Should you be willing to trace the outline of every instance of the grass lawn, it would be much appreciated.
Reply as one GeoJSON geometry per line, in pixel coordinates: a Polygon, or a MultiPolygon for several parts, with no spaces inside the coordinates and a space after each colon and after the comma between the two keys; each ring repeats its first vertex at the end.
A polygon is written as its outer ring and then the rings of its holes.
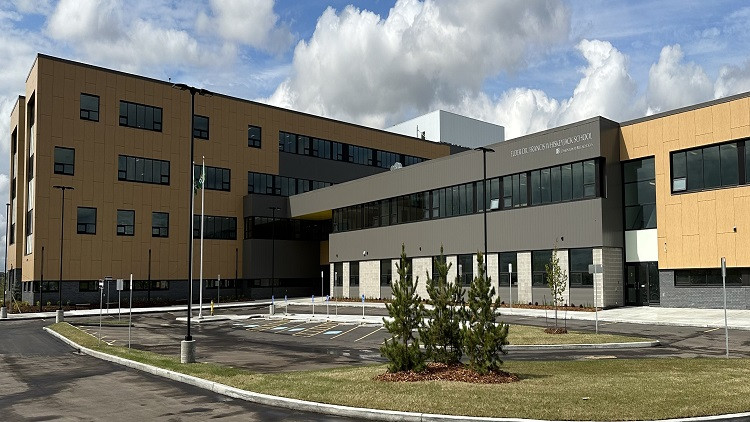
{"type": "Polygon", "coordinates": [[[167,356],[115,346],[98,347],[96,338],[65,323],[51,325],[52,329],[86,347],[252,391],[306,400],[353,406],[419,412],[480,416],[583,420],[657,419],[741,412],[750,410],[750,359],[660,359],[539,362],[505,362],[504,369],[520,376],[522,381],[510,384],[484,385],[450,382],[394,383],[374,381],[373,377],[385,371],[385,365],[349,367],[333,370],[262,374],[210,363],[180,364],[178,356],[167,356]]]}
{"type": "Polygon", "coordinates": [[[510,325],[508,340],[511,345],[529,345],[552,344],[589,344],[612,343],[619,343],[645,341],[651,341],[651,339],[605,334],[599,334],[582,332],[570,331],[566,334],[548,334],[544,332],[544,328],[538,327],[519,325],[510,325]]]}

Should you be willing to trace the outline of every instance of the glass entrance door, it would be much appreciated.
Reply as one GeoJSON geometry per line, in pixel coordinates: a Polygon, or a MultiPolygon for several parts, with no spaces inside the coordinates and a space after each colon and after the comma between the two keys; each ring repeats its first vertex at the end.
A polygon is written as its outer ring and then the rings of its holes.
{"type": "Polygon", "coordinates": [[[658,262],[641,262],[639,263],[630,263],[626,264],[625,292],[625,299],[626,305],[633,306],[639,306],[659,304],[660,295],[659,290],[658,262]]]}

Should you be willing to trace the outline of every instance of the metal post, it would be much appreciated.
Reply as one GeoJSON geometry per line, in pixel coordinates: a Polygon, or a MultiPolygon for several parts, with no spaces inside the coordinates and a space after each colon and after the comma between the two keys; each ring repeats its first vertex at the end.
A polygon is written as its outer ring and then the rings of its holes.
{"type": "Polygon", "coordinates": [[[597,292],[597,283],[595,279],[594,282],[594,297],[595,317],[595,333],[598,334],[598,313],[597,292]]]}
{"type": "Polygon", "coordinates": [[[132,303],[133,281],[133,276],[131,272],[130,277],[130,298],[129,303],[130,311],[129,309],[128,341],[128,348],[130,348],[131,344],[131,339],[132,317],[132,303]]]}
{"type": "Polygon", "coordinates": [[[483,221],[484,243],[484,267],[486,272],[487,266],[487,249],[488,251],[487,242],[487,197],[488,195],[486,183],[487,179],[486,160],[486,152],[495,152],[493,149],[485,147],[479,147],[474,149],[482,151],[483,163],[483,180],[482,178],[483,186],[483,221]]]}
{"type": "Polygon", "coordinates": [[[106,309],[107,307],[107,315],[109,315],[109,294],[110,284],[111,280],[106,280],[107,298],[106,309]]]}
{"type": "Polygon", "coordinates": [[[60,248],[60,262],[59,281],[58,285],[59,299],[59,304],[58,311],[62,311],[62,291],[63,269],[63,258],[64,242],[63,244],[64,236],[64,226],[65,192],[67,190],[74,190],[74,188],[70,186],[65,186],[55,185],[53,188],[60,189],[62,193],[61,216],[61,225],[60,248]]]}
{"type": "Polygon", "coordinates": [[[321,270],[321,297],[324,293],[324,272],[325,271],[321,270]]]}
{"type": "Polygon", "coordinates": [[[275,274],[275,212],[281,208],[273,206],[268,208],[272,211],[272,256],[271,289],[271,295],[274,296],[275,274]]]}
{"type": "Polygon", "coordinates": [[[315,307],[314,296],[313,294],[311,299],[312,303],[312,315],[314,318],[315,314],[315,307]]]}
{"type": "Polygon", "coordinates": [[[727,308],[727,303],[726,280],[726,261],[725,257],[721,258],[722,279],[724,298],[724,308],[725,336],[725,340],[726,358],[729,358],[728,331],[727,308]]]}
{"type": "MultiPolygon", "coordinates": [[[[151,259],[152,257],[151,253],[152,253],[150,248],[148,251],[148,269],[147,290],[147,302],[150,306],[151,286],[151,259]]],[[[132,293],[131,295],[131,300],[132,298],[132,293]]],[[[131,279],[131,283],[132,285],[132,281],[131,279]]],[[[132,308],[132,303],[131,306],[132,308]]]]}
{"type": "Polygon", "coordinates": [[[512,263],[508,263],[509,275],[509,308],[512,309],[512,263]]]}
{"type": "Polygon", "coordinates": [[[217,286],[217,306],[220,302],[220,280],[221,282],[220,274],[218,275],[217,286]]]}
{"type": "MultiPolygon", "coordinates": [[[[40,294],[40,300],[39,311],[42,312],[43,310],[42,294],[43,290],[44,276],[44,258],[45,248],[46,247],[42,246],[41,253],[41,277],[39,286],[40,294]]],[[[6,283],[7,281],[7,270],[6,272],[6,283]]]]}
{"type": "Polygon", "coordinates": [[[98,344],[100,347],[101,340],[102,320],[103,299],[103,290],[104,290],[103,286],[103,282],[104,281],[100,280],[100,286],[99,284],[100,292],[100,320],[98,336],[98,344]]]}
{"type": "MultiPolygon", "coordinates": [[[[8,235],[9,231],[9,215],[10,203],[6,203],[6,240],[5,249],[4,272],[3,295],[3,302],[2,307],[5,308],[6,306],[6,296],[5,292],[7,289],[8,284],[9,280],[8,273],[7,255],[8,257],[7,251],[9,243],[8,235]]],[[[41,305],[41,299],[40,302],[41,305]]]]}

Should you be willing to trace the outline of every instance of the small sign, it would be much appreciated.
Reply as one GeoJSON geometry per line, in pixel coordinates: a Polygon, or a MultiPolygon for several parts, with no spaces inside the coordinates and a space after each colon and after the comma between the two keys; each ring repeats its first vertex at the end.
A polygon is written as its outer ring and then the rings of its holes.
{"type": "Polygon", "coordinates": [[[117,285],[116,289],[117,291],[121,291],[124,290],[124,279],[117,279],[117,285]]]}
{"type": "Polygon", "coordinates": [[[600,274],[603,272],[602,269],[602,265],[600,264],[590,264],[588,267],[588,272],[591,274],[600,274]]]}
{"type": "Polygon", "coordinates": [[[312,295],[311,300],[312,303],[314,303],[314,295],[312,295]]]}
{"type": "Polygon", "coordinates": [[[362,303],[366,302],[365,301],[365,296],[363,293],[361,297],[362,303]]]}
{"type": "Polygon", "coordinates": [[[99,289],[102,290],[103,290],[104,286],[104,282],[105,281],[101,280],[99,282],[99,289]]]}
{"type": "Polygon", "coordinates": [[[721,260],[721,265],[722,277],[726,277],[726,261],[725,257],[722,257],[721,260]]]}
{"type": "Polygon", "coordinates": [[[508,266],[508,272],[510,273],[514,272],[511,270],[513,270],[513,266],[512,263],[509,263],[508,266]]]}

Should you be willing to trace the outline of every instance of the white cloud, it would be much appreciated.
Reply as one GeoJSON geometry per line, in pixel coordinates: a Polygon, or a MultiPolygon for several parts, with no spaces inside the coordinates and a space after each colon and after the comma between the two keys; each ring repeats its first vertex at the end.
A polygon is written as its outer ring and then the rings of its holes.
{"type": "Polygon", "coordinates": [[[52,9],[51,0],[13,0],[13,2],[17,11],[24,14],[39,14],[46,15],[51,12],[52,9]]]}
{"type": "Polygon", "coordinates": [[[567,38],[569,23],[569,14],[561,2],[524,1],[502,2],[491,0],[467,3],[444,0],[399,0],[384,19],[369,11],[348,6],[339,13],[329,7],[319,18],[313,36],[308,40],[299,42],[295,48],[292,76],[282,83],[267,100],[273,104],[377,126],[402,118],[405,110],[427,111],[435,103],[456,104],[466,95],[477,96],[485,80],[502,72],[512,72],[521,67],[526,59],[567,38]]]}
{"type": "Polygon", "coordinates": [[[725,66],[720,69],[718,77],[714,85],[714,98],[720,98],[744,92],[750,91],[750,60],[741,67],[737,66],[725,66]]]}
{"type": "Polygon", "coordinates": [[[277,53],[287,50],[295,38],[286,24],[278,24],[279,18],[274,11],[274,0],[211,0],[210,4],[211,12],[210,16],[204,13],[199,14],[196,25],[202,32],[215,32],[228,41],[237,42],[265,51],[277,53]]]}
{"type": "Polygon", "coordinates": [[[650,112],[656,112],[669,110],[705,101],[711,99],[713,95],[713,84],[709,79],[702,67],[693,62],[683,63],[684,55],[680,45],[664,46],[660,54],[658,62],[652,65],[649,72],[649,78],[646,99],[650,112]]]}

